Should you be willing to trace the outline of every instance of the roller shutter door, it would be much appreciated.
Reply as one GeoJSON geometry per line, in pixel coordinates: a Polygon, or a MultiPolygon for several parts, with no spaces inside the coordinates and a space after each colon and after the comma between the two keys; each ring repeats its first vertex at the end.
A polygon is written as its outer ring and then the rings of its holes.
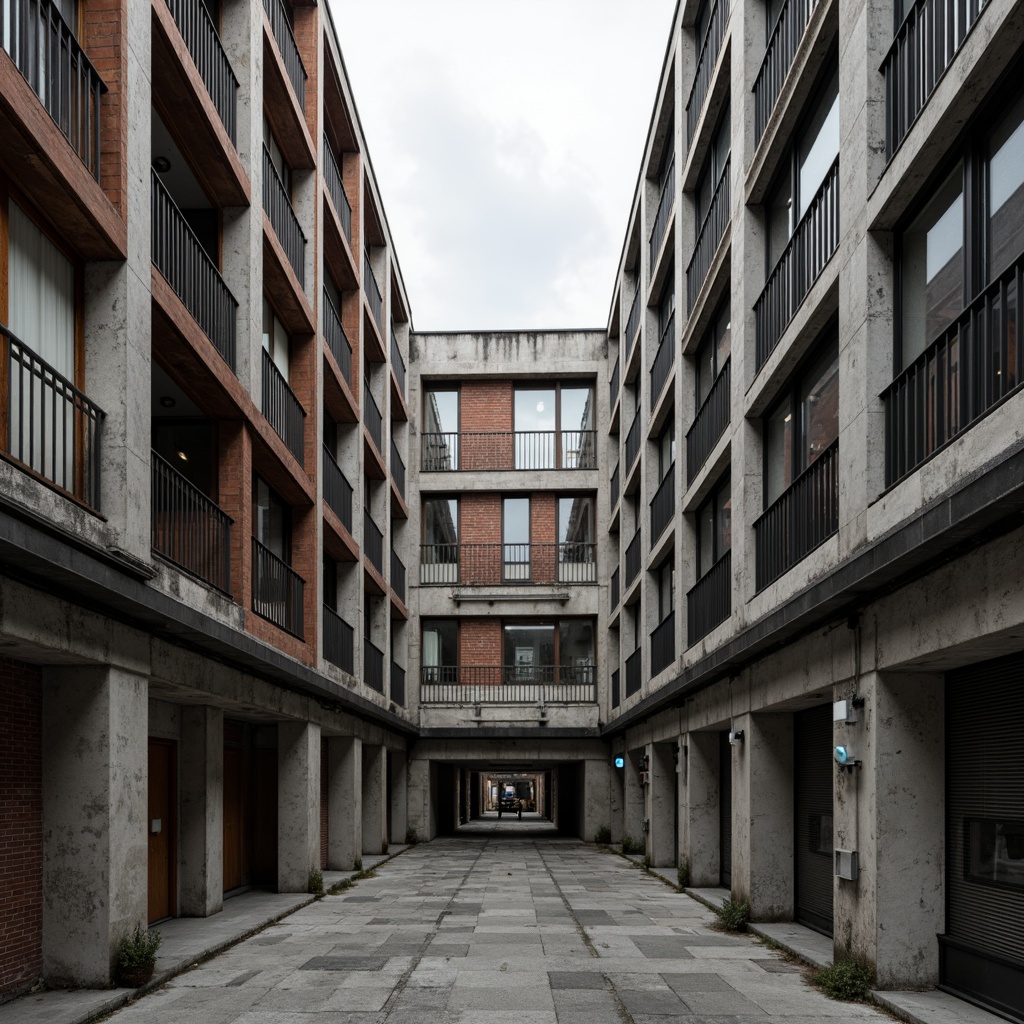
{"type": "Polygon", "coordinates": [[[947,932],[939,939],[942,986],[985,1003],[1014,1020],[1024,1020],[1024,657],[1017,655],[949,673],[946,680],[947,862],[947,932]]]}
{"type": "Polygon", "coordinates": [[[728,732],[720,732],[719,780],[720,860],[720,885],[725,888],[731,888],[732,824],[732,750],[728,740],[728,732]]]}
{"type": "Polygon", "coordinates": [[[795,834],[795,917],[797,921],[830,936],[833,929],[833,807],[834,773],[832,707],[827,704],[794,715],[795,834]]]}

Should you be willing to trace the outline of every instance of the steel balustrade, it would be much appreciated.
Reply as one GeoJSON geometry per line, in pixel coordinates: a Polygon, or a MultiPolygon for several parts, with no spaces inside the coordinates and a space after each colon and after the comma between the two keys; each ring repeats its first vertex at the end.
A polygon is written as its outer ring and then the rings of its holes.
{"type": "Polygon", "coordinates": [[[262,413],[296,459],[301,467],[304,463],[303,441],[305,412],[285,378],[274,362],[268,350],[262,349],[262,413]]]}
{"type": "Polygon", "coordinates": [[[620,673],[617,668],[611,675],[611,708],[617,708],[621,702],[620,679],[620,673]]]}
{"type": "Polygon", "coordinates": [[[444,543],[423,544],[420,549],[421,585],[437,585],[487,586],[566,583],[573,584],[593,584],[597,583],[596,546],[594,542],[568,541],[559,543],[492,543],[470,544],[444,543]]]}
{"type": "Polygon", "coordinates": [[[625,471],[627,479],[639,454],[642,440],[642,415],[642,409],[639,405],[626,437],[625,450],[625,471]]]}
{"type": "Polygon", "coordinates": [[[278,48],[300,109],[305,110],[305,89],[307,74],[296,43],[289,18],[285,6],[285,0],[264,0],[264,7],[268,15],[272,32],[278,44],[278,48]]]}
{"type": "Polygon", "coordinates": [[[292,206],[290,197],[275,166],[268,148],[263,144],[263,205],[272,226],[301,287],[305,287],[305,253],[306,239],[292,206]]]}
{"type": "Polygon", "coordinates": [[[338,517],[342,524],[351,534],[353,530],[353,488],[339,466],[333,454],[326,445],[322,445],[322,461],[324,501],[338,517]]]}
{"type": "Polygon", "coordinates": [[[288,565],[260,542],[257,538],[252,537],[252,609],[254,613],[271,622],[300,639],[304,639],[303,612],[304,580],[288,565]]]}
{"type": "Polygon", "coordinates": [[[641,308],[640,297],[639,282],[637,291],[634,295],[632,303],[627,319],[625,338],[625,347],[627,354],[627,362],[633,350],[638,333],[639,328],[641,308]]]}
{"type": "Polygon", "coordinates": [[[363,543],[364,551],[371,564],[383,578],[384,571],[383,564],[383,534],[371,517],[369,513],[364,510],[364,534],[363,543]]]}
{"type": "Polygon", "coordinates": [[[639,574],[641,566],[641,531],[639,526],[626,550],[625,561],[625,573],[624,584],[627,590],[639,574]]]}
{"type": "Polygon", "coordinates": [[[658,255],[670,221],[670,216],[674,206],[676,180],[674,156],[673,156],[660,197],[659,204],[649,242],[649,265],[650,271],[653,277],[658,255]]]}
{"type": "Polygon", "coordinates": [[[391,574],[390,581],[392,589],[403,603],[407,602],[407,592],[406,567],[394,549],[391,552],[390,566],[391,574]]]}
{"type": "Polygon", "coordinates": [[[625,671],[625,697],[629,698],[639,692],[642,687],[642,649],[638,647],[626,660],[625,671]]]}
{"type": "Polygon", "coordinates": [[[673,312],[661,337],[658,349],[650,371],[651,379],[651,399],[652,409],[659,399],[667,381],[674,363],[676,346],[675,341],[675,315],[673,312]]]}
{"type": "Polygon", "coordinates": [[[391,452],[390,472],[397,490],[400,496],[404,501],[406,497],[406,468],[392,436],[390,448],[391,452]]]}
{"type": "Polygon", "coordinates": [[[718,181],[707,212],[701,225],[690,262],[687,268],[687,290],[688,310],[692,311],[697,298],[711,268],[712,262],[731,219],[730,196],[730,160],[726,161],[718,181]]]}
{"type": "Polygon", "coordinates": [[[324,155],[323,171],[329,194],[341,224],[343,234],[346,241],[351,247],[352,225],[352,215],[351,206],[345,190],[340,170],[326,133],[324,133],[322,142],[324,155]]]}
{"type": "Polygon", "coordinates": [[[427,432],[421,434],[421,469],[426,472],[557,469],[572,470],[597,468],[596,432],[591,430],[555,431],[427,432]]]}
{"type": "Polygon", "coordinates": [[[384,653],[368,638],[364,638],[364,682],[370,688],[380,693],[384,693],[384,653]]]}
{"type": "Polygon", "coordinates": [[[364,251],[364,259],[363,264],[364,270],[363,281],[364,291],[375,321],[382,338],[384,334],[383,311],[383,297],[371,264],[369,254],[364,251]]]}
{"type": "Polygon", "coordinates": [[[617,566],[613,572],[610,579],[610,612],[613,613],[618,606],[620,597],[620,584],[619,567],[617,566]]]}
{"type": "Polygon", "coordinates": [[[610,505],[610,510],[614,510],[619,499],[620,481],[620,466],[617,462],[610,479],[609,495],[610,505]]]}
{"type": "Polygon", "coordinates": [[[323,655],[325,659],[351,675],[355,675],[354,660],[354,629],[332,609],[324,603],[323,608],[323,655]]]}
{"type": "Polygon", "coordinates": [[[650,503],[651,529],[652,544],[656,541],[672,521],[675,511],[675,465],[673,461],[650,503]]]}
{"type": "Polygon", "coordinates": [[[687,473],[687,487],[695,479],[730,422],[731,415],[730,356],[725,362],[696,415],[686,435],[687,473]]]}
{"type": "Polygon", "coordinates": [[[383,418],[380,410],[371,392],[368,383],[364,388],[364,401],[363,408],[365,424],[378,453],[383,457],[384,453],[383,432],[383,418]]]}
{"type": "Polygon", "coordinates": [[[716,64],[722,47],[729,8],[728,0],[717,0],[713,8],[697,60],[694,78],[686,108],[687,134],[688,143],[692,144],[698,123],[709,93],[716,64]]]}
{"type": "Polygon", "coordinates": [[[650,672],[652,678],[656,676],[670,666],[675,660],[675,615],[673,610],[665,618],[650,634],[651,650],[651,659],[650,672]]]}
{"type": "Polygon", "coordinates": [[[391,666],[390,693],[390,699],[397,705],[404,707],[406,703],[406,671],[393,660],[391,666]]]}
{"type": "Polygon", "coordinates": [[[323,329],[329,348],[336,361],[344,379],[351,389],[353,385],[352,376],[352,347],[343,328],[339,314],[329,297],[325,288],[323,295],[323,329]]]}
{"type": "Polygon", "coordinates": [[[754,84],[755,128],[755,144],[760,142],[794,60],[796,53],[818,0],[785,0],[777,18],[754,84]]]}
{"type": "Polygon", "coordinates": [[[687,644],[691,647],[731,615],[731,590],[732,586],[731,555],[730,551],[723,555],[687,594],[687,644]]]}
{"type": "Polygon", "coordinates": [[[616,357],[609,383],[609,409],[614,409],[619,396],[620,386],[620,359],[616,357]]]}
{"type": "Polygon", "coordinates": [[[404,400],[407,396],[406,385],[406,367],[400,351],[395,333],[393,323],[390,335],[390,347],[391,367],[400,393],[404,400]]]}

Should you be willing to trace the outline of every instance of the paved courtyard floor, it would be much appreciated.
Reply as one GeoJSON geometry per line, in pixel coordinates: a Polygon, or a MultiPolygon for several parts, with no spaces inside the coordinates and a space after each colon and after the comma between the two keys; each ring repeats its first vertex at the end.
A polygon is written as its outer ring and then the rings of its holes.
{"type": "Polygon", "coordinates": [[[805,983],[800,971],[748,936],[726,936],[707,927],[714,917],[704,906],[647,875],[622,858],[571,840],[473,837],[441,840],[411,849],[347,891],[320,900],[175,979],[109,1018],[115,1024],[158,1021],[162,1024],[474,1024],[650,1024],[678,1019],[688,1024],[784,1021],[803,1024],[840,1019],[887,1019],[878,1010],[829,1000],[805,983]]]}

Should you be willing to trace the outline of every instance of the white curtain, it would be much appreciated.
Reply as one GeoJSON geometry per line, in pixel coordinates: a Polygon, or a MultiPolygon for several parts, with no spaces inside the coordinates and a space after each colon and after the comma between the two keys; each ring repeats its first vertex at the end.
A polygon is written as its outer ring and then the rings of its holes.
{"type": "Polygon", "coordinates": [[[423,630],[423,652],[424,682],[437,682],[439,675],[438,669],[439,663],[439,633],[435,630],[423,630]]]}

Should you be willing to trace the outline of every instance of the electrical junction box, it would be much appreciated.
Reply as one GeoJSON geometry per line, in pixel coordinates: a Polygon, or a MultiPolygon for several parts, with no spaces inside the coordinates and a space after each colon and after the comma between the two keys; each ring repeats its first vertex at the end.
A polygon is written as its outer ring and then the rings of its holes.
{"type": "Polygon", "coordinates": [[[849,724],[854,724],[857,720],[857,713],[852,700],[840,700],[833,703],[833,721],[849,724]]]}
{"type": "Polygon", "coordinates": [[[650,823],[649,819],[644,819],[642,822],[642,831],[647,834],[650,830],[650,823]]]}
{"type": "Polygon", "coordinates": [[[859,876],[859,856],[858,851],[837,850],[835,852],[835,876],[841,880],[856,881],[859,876]]]}

